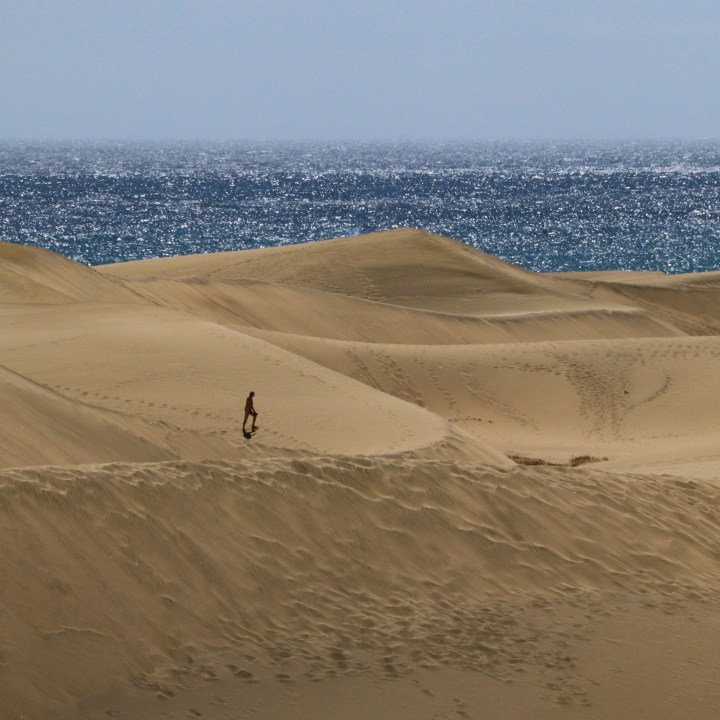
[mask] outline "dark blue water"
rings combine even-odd
[[[555,144],[195,144],[36,144],[0,143],[0,240],[44,247],[90,265],[153,257],[290,244],[405,226],[416,227],[447,235],[520,265],[540,271],[591,269],[654,269],[673,273],[720,269],[720,143]]]

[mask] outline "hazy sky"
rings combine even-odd
[[[720,0],[210,0],[0,0],[0,138],[39,139],[367,139],[720,138]]]

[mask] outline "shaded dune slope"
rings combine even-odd
[[[0,447],[4,465],[15,466],[107,462],[112,460],[141,461],[170,459],[177,456],[167,447],[163,447],[162,436],[146,424],[132,418],[116,416],[80,402],[74,402],[56,392],[31,381],[5,368],[0,367],[0,392],[3,408],[0,418]]]
[[[120,283],[102,275],[87,267],[46,250],[7,243],[0,243],[0,303],[61,304],[81,302],[135,302],[134,294]]]
[[[108,677],[132,677],[135,687],[161,699],[225,673],[252,682],[267,675],[292,679],[367,676],[379,679],[402,676],[418,666],[468,668],[508,680],[536,667],[562,675],[563,665],[545,645],[552,632],[536,630],[530,642],[518,620],[525,602],[544,604],[541,595],[553,592],[556,604],[581,600],[591,606],[593,593],[629,591],[669,603],[680,589],[697,600],[714,595],[718,582],[716,540],[720,519],[717,494],[692,484],[638,477],[631,482],[598,473],[521,468],[503,470],[441,462],[389,461],[381,466],[364,458],[323,458],[308,462],[277,459],[243,463],[174,463],[5,471],[0,476],[0,506],[5,576],[23,580],[2,587],[4,645],[0,681],[5,708],[32,716],[41,709],[55,717],[70,717],[65,698],[87,698],[107,687]]]

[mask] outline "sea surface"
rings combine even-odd
[[[34,143],[0,142],[0,241],[41,246],[90,265],[157,257],[292,244],[399,227],[416,227],[446,235],[512,262],[537,271],[644,269],[674,273],[720,269],[720,142],[667,143],[479,143],[431,144],[215,143]]]

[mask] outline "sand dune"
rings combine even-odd
[[[212,716],[213,704],[221,717],[253,716],[248,706],[266,703],[276,683],[300,692],[320,681],[332,698],[342,680],[364,680],[368,717],[374,685],[412,677],[417,673],[467,672],[488,679],[517,682],[528,676],[541,683],[548,705],[566,704],[584,711],[605,697],[566,650],[579,637],[590,643],[597,615],[637,614],[629,595],[673,618],[699,617],[704,603],[712,601],[719,581],[716,544],[720,513],[716,491],[685,483],[637,477],[632,482],[598,473],[542,468],[503,469],[400,458],[380,464],[367,458],[319,458],[304,461],[273,459],[252,462],[162,463],[5,471],[0,479],[5,566],[24,579],[6,598],[4,665],[0,671],[6,703],[25,714],[62,713],[65,697],[84,698],[75,711],[90,717],[113,716],[182,717],[181,708]],[[108,691],[108,678],[132,678],[127,688]],[[120,710],[140,701],[144,715]],[[243,703],[226,708],[218,699]]]
[[[718,636],[720,421],[718,273],[669,277],[656,273],[532,273],[442,237],[411,229],[298,246],[153,260],[90,269],[45,251],[0,243],[0,530],[4,581],[0,603],[0,719],[191,718],[557,718],[714,718],[720,699],[715,656]],[[259,431],[248,440],[242,432],[244,397],[255,389]]]
[[[168,431],[168,442],[180,457],[188,457],[180,438],[193,449],[189,458],[242,457],[247,446],[242,436],[242,409],[246,393],[253,387],[263,404],[261,424],[268,418],[263,434],[251,445],[269,452],[389,453],[441,443],[458,433],[439,417],[416,406],[378,392],[337,373],[257,339],[217,325],[158,308],[119,304],[112,306],[49,307],[8,313],[0,324],[0,348],[7,367],[83,407],[135,418]],[[501,454],[489,448],[479,454],[489,461],[502,460]],[[47,429],[42,425],[35,425],[39,445]],[[3,465],[18,465],[18,459],[0,457]],[[468,436],[467,444],[473,452],[481,445]],[[90,434],[87,445],[96,447],[99,439]],[[46,344],[38,339],[47,327]],[[124,459],[111,454],[105,460]],[[218,447],[222,440],[227,451]]]
[[[257,250],[160,259],[118,264],[99,268],[105,276],[132,281],[164,279],[204,281],[258,280],[401,306],[461,314],[486,316],[500,313],[613,309],[626,308],[625,304],[599,302],[589,297],[585,287],[550,275],[544,276],[512,265],[480,251],[444,237],[412,229],[402,229],[343,239]]]
[[[580,455],[612,459],[615,467],[650,469],[657,463],[666,466],[669,458],[704,461],[717,456],[717,438],[720,431],[720,388],[710,381],[720,360],[720,340],[714,337],[640,338],[635,340],[543,342],[488,345],[416,346],[329,341],[276,334],[262,336],[295,352],[378,389],[428,409],[511,456],[565,463]]]
[[[120,459],[141,461],[170,459],[176,456],[153,438],[156,434],[150,426],[134,419],[115,416],[80,402],[75,402],[52,390],[26,379],[14,372],[0,367],[0,393],[3,409],[0,419],[1,446],[4,464],[12,466],[89,463]]]
[[[134,300],[133,294],[119,284],[82,265],[45,250],[6,243],[0,243],[0,303],[59,304],[82,302],[129,302]]]
[[[153,303],[187,312],[245,332],[259,330],[330,339],[399,344],[467,344],[519,342],[551,340],[673,336],[684,334],[672,325],[658,320],[650,313],[640,308],[602,305],[566,310],[555,309],[465,314],[425,310],[264,281],[241,280],[231,281],[159,280],[132,283],[132,287]]]

